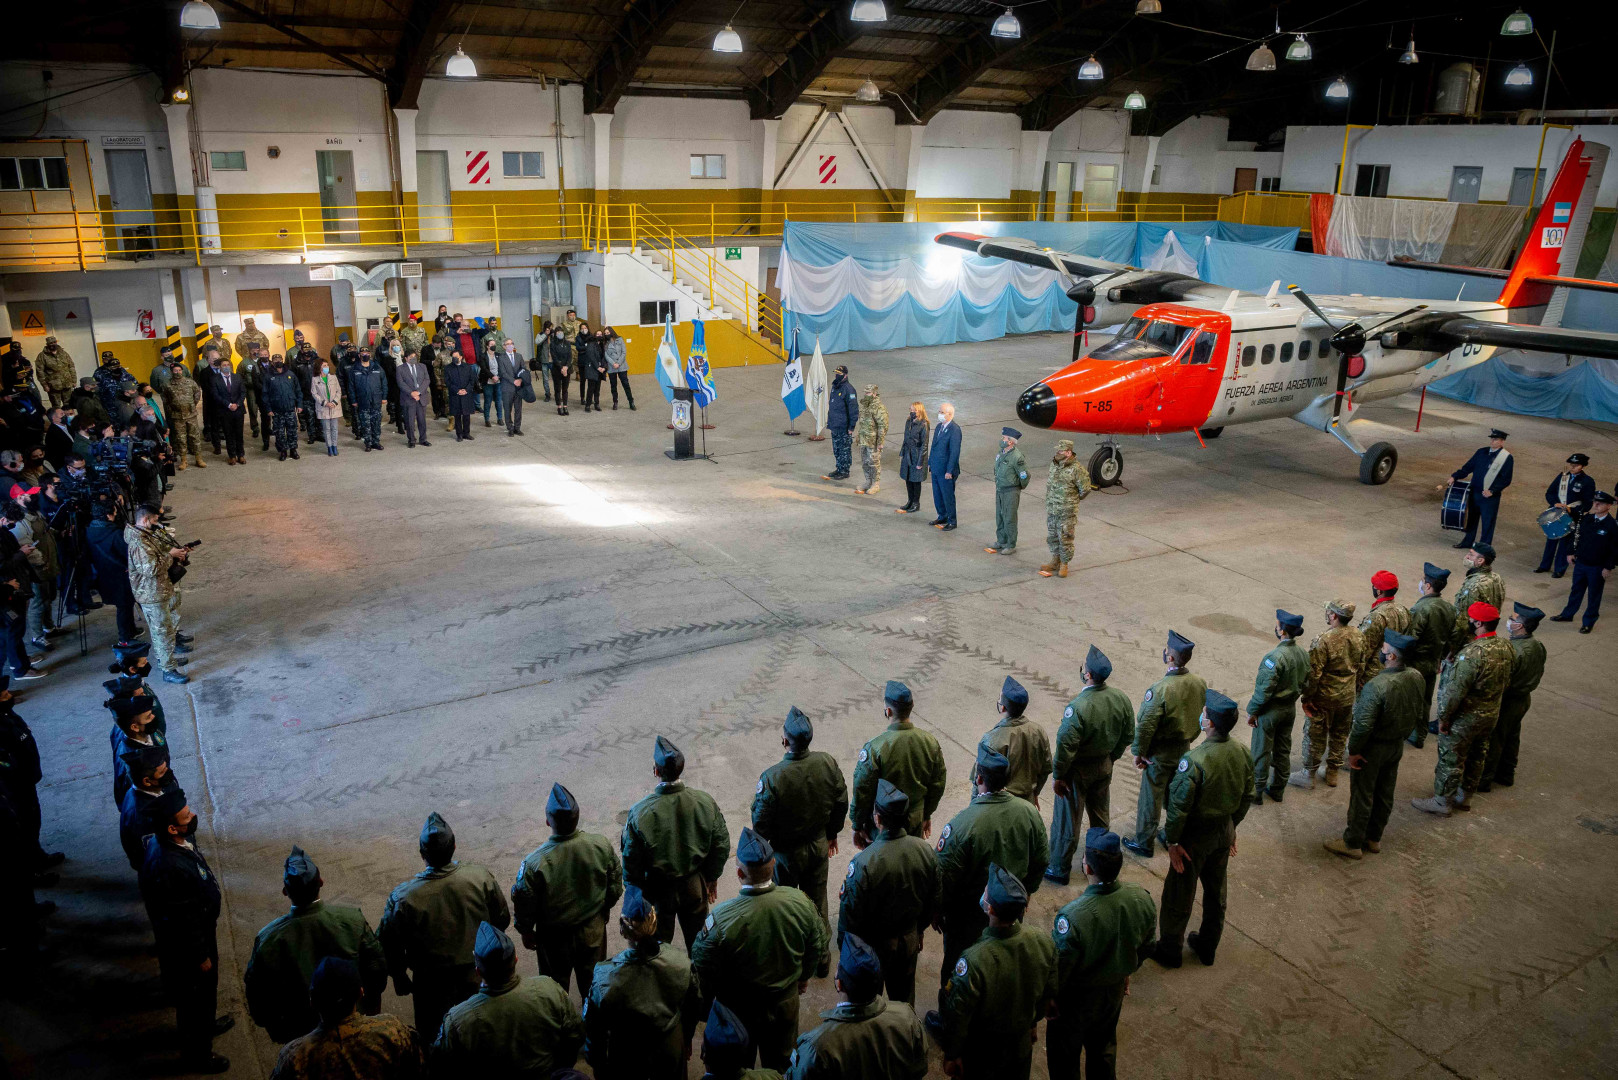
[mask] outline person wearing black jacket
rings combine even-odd
[[[261,371],[264,420],[266,429],[272,429],[280,461],[285,461],[289,454],[298,460],[298,419],[302,409],[303,393],[299,378],[287,366],[279,355],[271,358],[269,367]]]
[[[357,410],[353,397],[352,375],[354,368],[358,366],[361,356],[360,350],[351,344],[345,347],[340,358],[334,366],[344,391],[343,407],[345,416],[349,423],[352,433],[357,440],[360,436]]]
[[[588,324],[579,322],[577,334],[572,343],[574,350],[574,363],[578,385],[577,393],[581,400],[585,402],[587,395],[587,389],[586,385],[587,377],[585,358],[585,344],[593,340]],[[588,403],[585,410],[588,411]]]
[[[1580,518],[1591,509],[1593,497],[1596,489],[1595,483],[1585,470],[1589,460],[1584,453],[1574,453],[1567,459],[1568,469],[1558,474],[1550,483],[1545,494],[1547,506],[1563,509],[1571,516],[1573,528],[1561,539],[1547,539],[1539,566],[1535,569],[1535,573],[1550,572],[1556,578],[1562,577],[1566,571],[1567,556],[1572,552],[1577,524]]]
[[[375,352],[375,361],[387,377],[387,421],[395,426],[397,433],[404,434],[405,430],[398,408],[397,366],[402,362],[402,346],[391,331],[386,331]]]
[[[592,334],[582,329],[577,341],[578,362],[584,379],[584,401],[586,412],[593,407],[596,412],[601,412],[600,397],[602,381],[606,378],[606,363],[604,357],[604,342],[599,333]]]
[[[228,370],[228,363],[221,360],[221,366],[216,370],[208,388],[215,412],[215,441],[216,453],[222,435],[229,464],[245,464],[243,429],[246,416],[246,382],[241,376]]]
[[[454,350],[450,364],[445,371],[446,390],[449,411],[454,421],[454,432],[457,441],[471,440],[470,423],[477,399],[479,376],[477,365],[466,362],[459,350]]]
[[[115,501],[107,500],[97,504],[98,517],[90,523],[86,531],[86,541],[96,589],[105,603],[113,605],[116,612],[118,643],[120,647],[133,645],[142,634],[135,618],[135,603],[128,578],[128,551],[120,509]]]
[[[555,330],[548,345],[551,372],[558,415],[569,415],[569,380],[571,368],[573,364],[573,349],[566,336],[565,329],[559,325]]]
[[[205,349],[201,359],[196,368],[194,380],[197,384],[202,408],[202,440],[212,444],[215,456],[221,453],[220,444],[221,435],[216,419],[212,393],[213,383],[218,373],[219,353],[213,349]],[[81,409],[80,416],[84,415]]]
[[[290,367],[300,389],[300,402],[299,425],[311,445],[315,442],[318,423],[314,415],[314,402],[311,389],[313,379],[319,369],[319,353],[306,341],[300,340],[296,350],[289,358]]]
[[[498,366],[495,356],[497,342],[491,336],[480,343],[477,365],[479,369],[482,414],[485,428],[491,426],[489,414],[492,405],[495,412],[495,422],[506,427],[506,407],[498,376]]]
[[[64,861],[63,852],[46,852],[39,842],[42,818],[37,786],[43,777],[38,747],[29,726],[14,710],[14,699],[9,687],[10,676],[0,675],[0,784],[18,816],[23,832],[23,849],[20,853],[27,868],[36,876],[36,885],[47,886],[56,883],[55,874],[39,881],[39,877]]]
[[[388,381],[382,369],[372,363],[369,353],[363,353],[349,374],[350,397],[353,401],[357,419],[357,433],[367,451],[383,449],[380,439],[381,416],[387,400]]]

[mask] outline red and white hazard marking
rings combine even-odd
[[[818,183],[823,184],[836,184],[836,155],[832,154],[819,156]]]
[[[488,153],[484,151],[465,151],[467,181],[469,185],[483,184],[487,185],[491,183],[490,175],[491,165]]]

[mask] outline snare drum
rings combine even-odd
[[[1440,516],[1441,527],[1446,530],[1465,532],[1468,513],[1468,499],[1471,483],[1469,479],[1452,480],[1442,502]]]
[[[1564,538],[1572,531],[1575,521],[1569,512],[1561,508],[1552,506],[1548,508],[1538,516],[1537,520],[1539,525],[1547,538],[1551,540],[1558,540]]]

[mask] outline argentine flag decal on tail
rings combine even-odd
[[[1567,224],[1570,220],[1572,208],[1572,204],[1567,202],[1559,202],[1554,204],[1553,209],[1553,223],[1562,224]]]

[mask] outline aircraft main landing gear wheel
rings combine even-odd
[[[1397,450],[1392,444],[1385,442],[1378,442],[1369,447],[1360,459],[1360,482],[1369,485],[1379,485],[1387,483],[1395,471],[1398,460]]]
[[[1119,483],[1123,469],[1123,456],[1116,446],[1105,445],[1098,448],[1089,460],[1088,471],[1093,485],[1098,488],[1110,487]]]
[[[1203,439],[1208,440],[1216,439],[1222,434],[1223,426],[1219,426],[1199,429],[1198,433]]]

